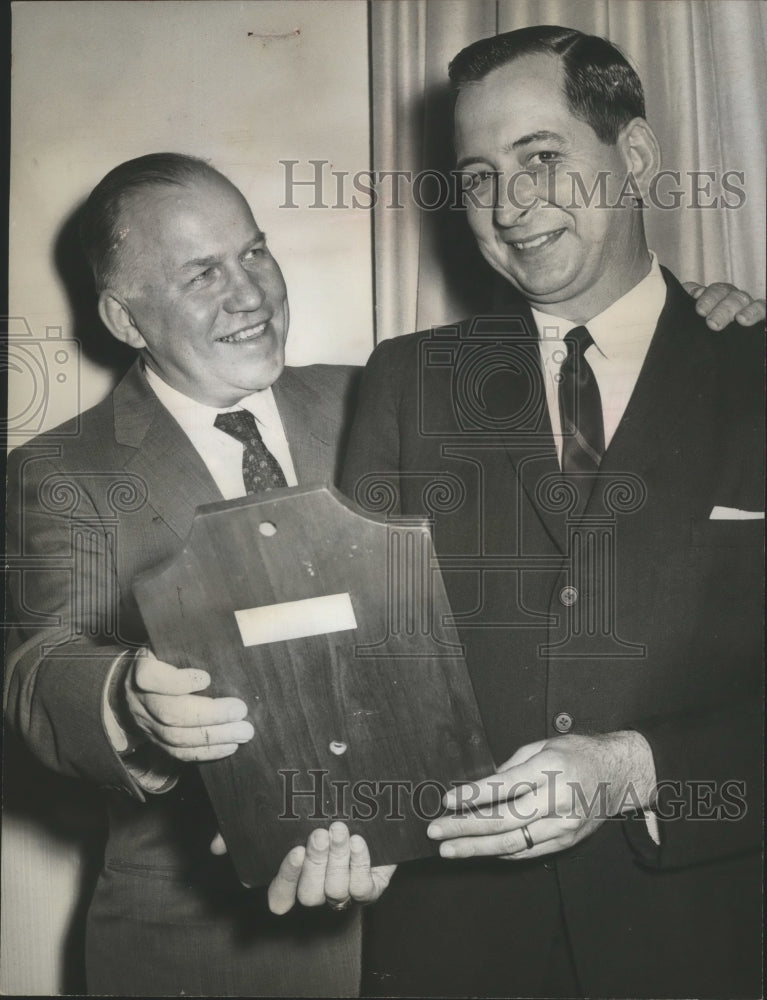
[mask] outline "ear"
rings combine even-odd
[[[286,293],[283,303],[283,309],[284,325],[285,336],[286,338],[289,330],[290,322],[290,314],[288,298]]]
[[[636,180],[636,186],[646,199],[652,178],[657,175],[661,164],[661,154],[659,142],[653,131],[645,119],[637,117],[624,126],[618,136],[617,142],[627,168]]]
[[[106,289],[100,293],[98,303],[99,316],[104,324],[116,339],[137,350],[141,350],[146,347],[146,343],[136,324],[129,306],[120,294],[110,289]]]

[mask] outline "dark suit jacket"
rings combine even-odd
[[[764,333],[732,326],[719,335],[708,330],[674,277],[666,273],[668,296],[641,375],[586,504],[577,479],[564,483],[558,468],[530,311],[518,302],[504,319],[481,317],[458,326],[383,343],[374,353],[366,371],[343,479],[346,492],[362,501],[374,475],[394,483],[398,512],[432,515],[434,538],[486,730],[499,765],[524,743],[559,735],[637,729],[652,746],[659,785],[660,849],[650,840],[642,817],[608,821],[590,838],[545,862],[431,862],[404,867],[369,916],[369,940],[362,964],[369,993],[540,996],[548,951],[561,911],[585,996],[756,996],[759,987],[762,700],[762,520],[710,520],[714,506],[763,511]]]
[[[185,539],[198,505],[223,499],[191,442],[149,388],[137,363],[102,404],[12,453],[9,465],[9,556],[17,626],[6,669],[6,718],[40,760],[60,773],[83,778],[104,788],[110,820],[104,867],[88,917],[88,991],[127,994],[199,993],[215,995],[349,995],[357,991],[359,927],[353,918],[331,923],[310,912],[282,922],[267,913],[263,893],[247,893],[236,884],[228,860],[213,859],[207,848],[216,823],[194,767],[182,767],[178,786],[165,795],[144,794],[110,744],[101,722],[104,680],[116,655],[147,640],[130,587],[137,574],[176,554]],[[286,369],[273,389],[301,483],[334,480],[355,370],[341,367],[314,366],[304,369]]]

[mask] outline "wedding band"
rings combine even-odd
[[[350,906],[352,902],[352,897],[348,895],[345,899],[339,902],[329,902],[329,906],[332,910],[336,912],[340,912],[346,910]]]
[[[534,841],[527,826],[523,826],[521,829],[526,845],[526,849],[532,849],[534,846]]]

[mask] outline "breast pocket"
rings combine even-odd
[[[741,550],[745,548],[758,552],[763,551],[765,524],[764,519],[731,519],[708,519],[699,521],[694,519],[691,523],[690,544],[693,549],[705,548]]]

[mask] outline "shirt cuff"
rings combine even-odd
[[[660,831],[657,814],[650,808],[645,808],[643,812],[647,833],[656,846],[660,847]],[[651,786],[654,792],[657,782],[657,773],[655,767],[654,757],[652,754],[652,750],[645,736],[644,738],[650,750],[650,765],[652,769],[652,781]]]
[[[122,764],[142,790],[151,794],[162,794],[168,792],[177,784],[178,776],[175,763],[148,741],[142,746],[138,748],[129,756],[121,756]]]
[[[110,701],[110,694],[116,685],[126,666],[126,658],[132,655],[129,650],[125,650],[111,664],[105,680],[102,696],[102,721],[109,741],[116,753],[121,755],[128,752],[131,748],[127,734],[118,721]]]
[[[660,846],[660,833],[657,815],[652,810],[646,809],[644,812],[644,818],[648,834],[653,841],[658,846]]]

